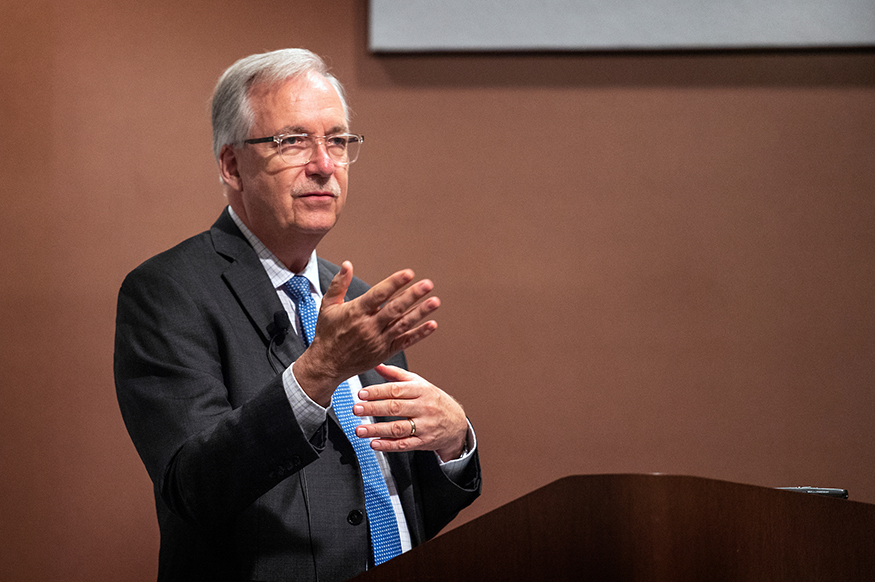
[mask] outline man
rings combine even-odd
[[[340,85],[310,51],[290,49],[248,57],[234,64],[220,79],[213,97],[214,150],[229,205],[212,228],[145,262],[127,277],[119,293],[115,355],[115,375],[119,403],[127,428],[153,482],[160,530],[159,580],[344,580],[434,536],[480,493],[480,472],[474,437],[461,406],[440,389],[407,370],[402,350],[432,334],[437,325],[429,318],[439,305],[430,280],[413,281],[413,272],[402,269],[370,289],[355,277],[349,261],[338,267],[316,257],[315,247],[337,221],[346,200],[349,167],[363,138],[349,133],[347,110]]]

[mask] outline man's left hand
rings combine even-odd
[[[359,398],[364,402],[354,405],[353,412],[358,416],[399,416],[407,419],[370,424],[362,424],[355,430],[359,438],[374,438],[370,446],[376,450],[386,452],[416,450],[434,450],[444,462],[458,458],[462,453],[467,437],[468,425],[465,413],[460,404],[445,392],[416,374],[394,366],[380,365],[375,369],[388,382],[364,387],[359,393]],[[415,434],[410,434],[415,424]]]

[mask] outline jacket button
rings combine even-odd
[[[360,510],[353,510],[348,514],[347,519],[348,523],[354,526],[356,526],[362,523],[364,515]]]

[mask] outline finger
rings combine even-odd
[[[373,450],[384,452],[398,452],[412,450],[418,450],[426,448],[427,444],[425,441],[417,436],[398,439],[375,439],[371,441],[370,445]]]
[[[422,390],[408,382],[400,381],[402,382],[389,382],[385,384],[375,384],[359,390],[359,398],[365,402],[373,402],[379,400],[409,400],[412,398],[419,398],[422,394]],[[411,374],[411,379],[417,379],[416,374]]]
[[[360,425],[356,428],[356,436],[363,438],[377,438],[398,439],[419,438],[417,437],[411,437],[411,433],[412,425],[407,419],[400,420]]]
[[[409,269],[405,269],[395,273],[372,287],[358,299],[366,313],[375,313],[401,289],[411,281],[415,276],[413,271]]]
[[[400,321],[407,321],[408,329],[421,320],[425,315],[420,312],[424,309],[426,314],[432,312],[440,306],[440,301],[435,297],[422,302],[422,299],[434,290],[434,283],[427,279],[423,279],[402,292],[398,293],[383,305],[377,314],[377,322],[380,327],[385,328],[395,325]]]
[[[344,261],[341,266],[340,270],[333,278],[323,297],[323,305],[335,305],[342,304],[353,277],[353,267],[351,261]]]
[[[362,388],[358,394],[360,400],[369,401],[395,399],[410,399],[420,397],[423,393],[422,377],[399,367],[380,364],[375,368],[387,381],[386,383],[370,385]]]
[[[421,410],[414,404],[412,399],[380,399],[382,400],[366,401],[355,404],[353,408],[353,412],[356,416],[373,417],[411,417],[421,413]]]
[[[390,312],[388,306],[381,311],[378,315],[378,323],[386,331],[391,331],[395,336],[400,335],[414,328],[439,308],[441,304],[439,297],[431,297],[415,305],[407,311],[396,316]],[[402,306],[410,307],[404,304],[397,304],[399,311]],[[379,321],[381,316],[383,321]]]
[[[417,379],[418,376],[409,371],[397,366],[385,364],[379,364],[375,369],[384,379],[390,382],[399,382]],[[364,400],[366,398],[359,396]]]
[[[437,330],[438,326],[437,321],[431,320],[401,335],[394,340],[392,344],[392,353],[394,353],[405,350],[429,336]]]

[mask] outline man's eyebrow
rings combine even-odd
[[[301,126],[285,126],[278,131],[276,135],[293,134],[300,134],[307,133],[306,129]]]
[[[296,134],[311,134],[302,126],[285,126],[278,131],[275,135]],[[325,135],[332,135],[340,133],[348,133],[348,129],[346,125],[337,125],[330,129]]]

